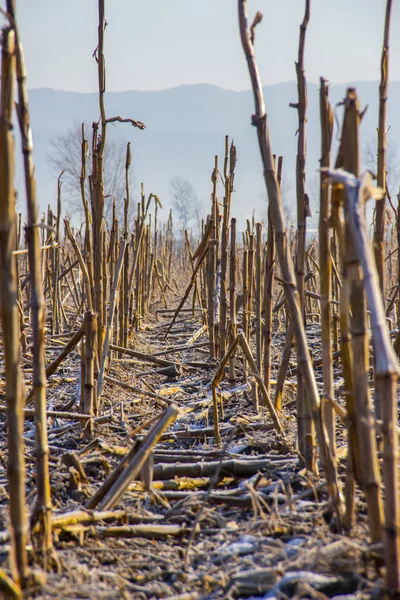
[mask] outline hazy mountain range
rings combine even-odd
[[[265,191],[255,129],[249,125],[254,105],[251,91],[236,92],[204,84],[198,84],[151,92],[128,91],[106,93],[106,109],[108,117],[119,115],[137,119],[145,123],[147,129],[140,131],[124,124],[109,127],[111,137],[119,137],[132,142],[132,174],[137,184],[144,182],[146,191],[157,193],[167,209],[170,203],[169,181],[178,175],[192,182],[206,212],[211,190],[211,175],[215,154],[219,154],[222,165],[225,134],[234,139],[238,156],[232,214],[240,219],[250,216],[254,208],[259,219],[266,214]],[[56,175],[50,171],[46,154],[49,142],[57,133],[62,132],[83,121],[89,123],[98,119],[98,106],[97,95],[46,89],[34,89],[29,92],[38,193],[41,209],[45,209],[48,203],[55,205],[56,191]],[[295,171],[297,111],[289,107],[289,102],[297,102],[297,90],[295,81],[264,87],[265,98],[271,133],[273,152],[284,157],[284,174],[286,203],[295,203]],[[316,177],[320,149],[318,85],[308,83],[307,169],[310,198],[315,197]],[[361,145],[363,149],[375,141],[378,118],[378,82],[355,82],[362,107],[369,105],[361,129]],[[395,144],[400,135],[400,82],[393,82],[390,87],[388,106],[389,137],[392,143],[391,160],[395,158]],[[347,84],[330,86],[330,100],[333,106],[343,99]],[[338,134],[337,124],[341,119],[341,108],[336,107],[335,148]],[[21,188],[21,170],[18,166],[17,187]],[[68,206],[68,197],[64,197],[64,206]],[[23,210],[23,195],[19,204]]]

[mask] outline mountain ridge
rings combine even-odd
[[[254,109],[252,90],[235,91],[205,83],[183,85],[156,91],[125,90],[106,93],[106,115],[136,118],[145,123],[147,130],[139,131],[122,123],[109,128],[110,139],[121,138],[132,143],[133,164],[133,177],[137,183],[144,181],[147,192],[153,191],[161,197],[166,208],[170,205],[169,182],[176,175],[187,178],[194,186],[206,211],[210,194],[210,179],[215,153],[223,160],[224,138],[226,134],[236,141],[238,160],[232,213],[240,219],[249,218],[254,208],[259,219],[266,215],[265,191],[255,129],[249,126]],[[41,209],[55,202],[57,173],[50,173],[46,157],[51,139],[82,121],[90,124],[98,118],[98,93],[65,91],[52,88],[31,88],[29,92],[38,192]],[[295,162],[297,143],[297,111],[289,108],[289,103],[297,100],[297,85],[294,80],[263,86],[274,153],[284,156],[284,175],[287,203],[295,205]],[[361,126],[361,148],[376,139],[379,99],[379,81],[360,81],[350,84],[330,84],[331,104],[340,121],[340,109],[334,106],[343,98],[347,87],[357,88],[362,107],[369,105]],[[307,161],[307,186],[311,188],[318,166],[320,140],[318,93],[319,85],[308,82]],[[396,141],[400,136],[400,116],[397,110],[400,100],[400,82],[390,82],[388,112],[389,137]],[[21,168],[19,164],[17,186],[21,188]],[[337,131],[334,132],[333,153],[337,144]],[[63,201],[68,206],[68,196]]]
[[[182,84],[170,87],[153,90],[138,90],[134,89],[120,90],[114,90],[106,91],[106,96],[110,94],[131,93],[129,92],[140,93],[156,93],[168,91],[178,90],[182,88],[207,87],[214,88],[225,91],[240,94],[244,92],[250,92],[252,88],[248,88],[241,90],[236,90],[204,82],[197,82],[199,83],[187,84]],[[28,89],[28,93],[39,91],[55,91],[63,93],[68,93],[86,95],[98,95],[98,91],[88,92],[81,92],[77,90],[65,90],[58,88],[54,88],[50,86],[46,87],[33,87]],[[370,83],[379,86],[379,81],[375,79],[365,80],[337,82],[332,85],[351,87],[357,87],[358,84]],[[263,88],[271,88],[289,84],[296,85],[296,79],[277,82],[263,86]],[[307,84],[319,86],[319,82],[309,81],[307,79]],[[400,83],[400,80],[390,81],[389,85]]]

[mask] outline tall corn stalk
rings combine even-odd
[[[321,307],[322,346],[324,398],[323,411],[324,419],[333,453],[335,448],[335,416],[332,406],[329,401],[334,395],[332,359],[332,315],[331,310],[332,288],[332,271],[331,244],[328,219],[330,208],[330,190],[328,186],[323,185],[321,173],[320,192],[319,241],[320,287]],[[333,125],[333,116],[331,107],[328,100],[328,82],[321,77],[320,99],[321,143],[321,167],[329,167]]]
[[[304,68],[304,53],[306,32],[310,17],[310,0],[306,0],[304,17],[300,27],[298,58],[296,65],[296,72],[298,92],[298,103],[289,105],[298,110],[298,140],[296,166],[297,219],[298,223],[297,232],[296,279],[301,308],[304,316],[305,308],[305,298],[304,281],[306,233],[306,203],[305,186],[306,136],[307,90]],[[297,425],[298,447],[305,460],[307,468],[312,470],[315,463],[314,430],[310,406],[306,399],[307,392],[305,388],[301,363],[298,355],[297,388]]]
[[[232,142],[229,151],[229,140],[227,135],[225,141],[224,178],[224,185],[225,191],[223,205],[223,215],[221,239],[221,275],[220,308],[219,331],[220,342],[219,345],[221,357],[225,355],[227,344],[227,332],[226,328],[227,312],[227,283],[228,261],[229,227],[229,221],[231,197],[233,187],[234,171],[236,163],[236,148]]]
[[[342,504],[338,483],[336,468],[323,427],[320,401],[310,355],[308,348],[299,297],[297,290],[293,265],[287,245],[287,235],[284,224],[282,199],[275,171],[265,107],[260,78],[254,55],[254,34],[255,26],[262,21],[262,13],[257,13],[249,33],[247,25],[246,0],[238,0],[239,23],[241,40],[248,66],[252,85],[255,103],[255,114],[252,118],[252,123],[256,126],[260,151],[264,169],[264,177],[271,208],[271,218],[276,238],[276,247],[289,308],[293,325],[298,352],[299,361],[303,368],[303,374],[306,384],[308,400],[316,426],[320,450],[323,455],[329,492],[336,510],[339,523],[341,518]],[[316,470],[316,465],[312,464],[313,470]]]
[[[122,320],[123,326],[122,330],[123,346],[127,347],[128,343],[129,319],[129,253],[128,248],[124,255],[123,288],[123,316]],[[131,164],[131,156],[130,143],[128,143],[126,151],[125,170],[125,181],[126,195],[124,203],[124,238],[128,244],[129,225],[128,221],[130,200],[129,173],[129,169]]]
[[[236,237],[236,218],[231,218],[230,255],[229,280],[229,306],[230,310],[229,323],[229,343],[231,344],[236,337],[237,333],[236,305],[237,289],[236,291],[238,265]],[[229,377],[231,382],[235,382],[236,379],[235,374],[235,364],[234,355],[232,354],[229,367],[230,371]]]
[[[94,308],[97,314],[98,325],[97,330],[97,337],[98,355],[101,356],[105,332],[106,316],[107,281],[104,215],[104,158],[107,135],[107,124],[112,123],[127,123],[142,130],[146,125],[132,118],[123,118],[119,116],[106,117],[105,103],[106,77],[104,50],[104,32],[107,24],[105,18],[105,0],[98,0],[98,44],[94,54],[98,69],[98,96],[100,117],[99,121],[101,126],[99,135],[98,127],[99,123],[93,123],[92,146],[92,173],[89,177],[91,205],[92,211],[93,276],[94,284]],[[81,149],[84,150],[84,141]]]
[[[372,406],[368,383],[369,357],[369,337],[367,329],[364,285],[360,271],[360,266],[349,222],[349,209],[345,200],[345,230],[344,271],[345,285],[350,285],[350,307],[352,311],[351,329],[354,377],[354,391],[356,423],[358,438],[362,444],[362,452],[360,449],[360,471],[361,485],[366,497],[370,530],[373,541],[379,541],[382,537],[382,504],[380,486],[380,478],[375,436],[375,429],[372,417]],[[348,89],[345,101],[345,110],[340,147],[335,167],[343,167],[358,177],[360,168],[359,139],[359,126],[361,119],[358,99],[354,89]]]
[[[328,172],[333,179],[345,186],[348,206],[348,220],[356,251],[363,270],[363,280],[368,300],[376,359],[376,383],[383,401],[383,428],[384,446],[383,459],[385,490],[385,546],[386,580],[389,591],[398,597],[400,590],[400,531],[399,527],[400,513],[399,507],[398,442],[396,385],[399,373],[399,368],[386,324],[385,311],[369,238],[365,214],[365,203],[370,197],[378,200],[384,196],[385,192],[382,188],[374,188],[371,184],[371,175],[367,172],[361,180],[349,173],[341,171]]]
[[[331,220],[335,228],[335,239],[339,247],[343,263],[343,279],[340,286],[340,334],[341,355],[344,383],[344,389],[347,417],[347,438],[348,450],[345,489],[345,500],[346,508],[343,523],[344,527],[348,532],[353,527],[355,519],[355,497],[356,483],[361,483],[358,436],[356,422],[356,413],[354,391],[354,364],[351,343],[349,306],[350,302],[350,283],[344,263],[346,254],[345,243],[345,227],[342,212],[342,190],[335,186],[331,192],[332,209]]]
[[[386,7],[384,34],[381,61],[381,77],[379,91],[379,114],[378,137],[377,170],[377,183],[385,192],[383,199],[376,202],[375,215],[374,246],[375,260],[382,294],[384,298],[385,286],[385,269],[384,246],[385,224],[386,168],[387,130],[387,106],[389,79],[389,44],[390,22],[392,4],[392,0],[387,0]]]
[[[104,157],[107,135],[107,124],[104,99],[105,89],[104,31],[106,26],[105,17],[105,0],[98,0],[98,44],[95,53],[98,69],[98,89],[101,131],[99,140],[97,123],[93,125],[92,155],[93,159],[92,174],[89,179],[92,211],[93,229],[93,264],[94,286],[94,307],[97,314],[97,335],[98,355],[101,356],[105,319],[103,297],[104,292],[103,285],[103,250],[104,214]]]
[[[0,206],[0,310],[2,324],[5,361],[6,395],[8,423],[8,473],[10,505],[13,577],[23,585],[27,577],[27,554],[26,550],[27,532],[27,523],[25,503],[25,463],[23,441],[24,418],[23,411],[24,402],[22,373],[20,363],[19,319],[17,304],[17,288],[15,262],[12,253],[14,247],[15,231],[14,179],[15,163],[14,143],[12,129],[13,102],[15,74],[15,38],[13,29],[4,29],[2,33],[1,103],[0,114],[0,187],[2,198]]]
[[[264,288],[264,297],[263,301],[264,311],[263,334],[264,342],[263,371],[264,383],[269,394],[270,392],[271,364],[271,353],[272,331],[273,319],[272,321],[273,298],[274,273],[275,251],[275,242],[274,233],[271,220],[270,207],[269,205],[268,212],[267,247],[265,259]],[[277,169],[277,180],[280,187],[281,184],[282,171],[283,161],[283,157],[279,155]],[[280,404],[275,402],[275,407],[279,409],[281,408]]]
[[[216,350],[218,346],[218,342],[219,332],[217,328],[218,324],[215,319],[216,315],[215,312],[215,295],[217,283],[218,242],[219,218],[219,206],[217,196],[218,168],[218,158],[216,155],[212,177],[213,188],[212,195],[212,240],[207,257],[207,278],[208,308],[208,325],[210,349],[210,358],[216,357]]]
[[[15,6],[15,0],[7,0],[7,9],[14,22],[16,42],[18,99],[17,112],[19,123],[24,164],[25,188],[27,203],[27,219],[26,236],[28,248],[28,256],[31,281],[31,320],[33,343],[33,385],[35,401],[35,412],[37,487],[37,503],[35,509],[35,516],[38,520],[40,525],[40,536],[36,539],[40,541],[44,559],[52,552],[51,505],[51,494],[48,465],[49,453],[47,434],[46,401],[46,384],[44,342],[44,309],[41,268],[41,245],[39,231],[39,221],[32,149],[32,134],[30,124],[25,64],[22,46],[16,21]]]
[[[256,223],[256,237],[255,260],[255,328],[256,330],[255,334],[256,340],[256,362],[258,370],[261,374],[261,369],[263,356],[262,335],[262,270],[263,264],[262,257],[263,259],[262,242],[262,223]]]

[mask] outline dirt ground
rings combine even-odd
[[[163,413],[169,401],[175,401],[180,410],[177,420],[162,437],[154,454],[153,492],[147,492],[140,481],[134,482],[106,520],[64,525],[54,529],[59,569],[48,574],[45,584],[30,590],[25,597],[71,599],[137,599],[178,598],[182,600],[228,598],[380,598],[383,576],[382,547],[369,544],[365,502],[358,497],[356,525],[348,536],[338,533],[324,478],[309,475],[301,466],[295,448],[295,376],[289,378],[284,397],[284,409],[279,416],[285,430],[284,438],[275,432],[267,409],[253,410],[250,381],[244,381],[241,352],[236,363],[237,382],[222,382],[224,415],[221,421],[222,443],[218,448],[213,437],[211,382],[217,363],[209,358],[206,333],[192,341],[201,324],[187,312],[182,312],[165,342],[164,335],[173,313],[150,317],[132,337],[132,348],[152,355],[168,350],[161,358],[177,362],[180,374],[174,379],[156,371],[163,367],[113,352],[108,377],[142,389],[142,394],[107,382],[102,396],[104,420],[95,424],[95,443],[84,439],[81,423],[70,419],[49,418],[50,468],[54,514],[81,510],[128,449],[150,426],[132,438],[132,432],[149,418]],[[49,409],[78,412],[76,401],[81,357],[75,350],[48,382]],[[8,493],[5,468],[0,474],[1,529],[0,534],[0,567],[9,570],[9,538],[7,532]],[[26,419],[27,503],[30,509],[35,503],[34,423]],[[286,335],[282,331],[273,337],[274,378]],[[47,337],[47,360],[54,358],[68,338]],[[314,355],[318,356],[318,323],[307,328]],[[344,437],[339,434],[340,476],[344,477],[346,456]],[[4,461],[8,458],[3,426],[1,449]],[[24,371],[29,386],[29,368]],[[321,380],[320,370],[316,367],[317,379]],[[336,382],[340,397],[340,378]]]

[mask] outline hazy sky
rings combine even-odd
[[[106,40],[107,90],[154,90],[192,83],[204,82],[236,90],[249,89],[249,79],[238,33],[237,0],[106,0]],[[29,88],[46,87],[85,92],[97,90],[96,67],[92,54],[97,44],[97,0],[17,0],[17,11],[26,55]],[[318,82],[320,74],[335,83],[378,79],[386,0],[311,0],[311,18],[307,34],[305,63],[307,79]],[[256,51],[264,85],[294,79],[299,29],[304,9],[304,0],[249,0],[249,17],[258,9],[264,13],[264,22],[257,28]],[[390,79],[400,81],[400,38],[397,34],[400,22],[400,2],[394,0],[392,13]]]

